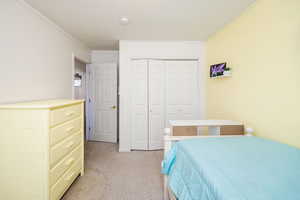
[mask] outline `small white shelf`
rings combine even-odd
[[[233,126],[237,126],[244,125],[240,122],[231,120],[169,120],[169,124],[172,126],[188,126],[207,127],[211,126],[214,127],[230,125]]]

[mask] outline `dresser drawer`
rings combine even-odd
[[[80,130],[82,127],[82,118],[77,118],[73,120],[60,125],[50,129],[50,145],[52,146],[63,140],[65,138],[71,135],[76,132],[80,131]]]
[[[74,149],[76,150],[74,150],[70,153],[60,162],[51,169],[50,174],[50,184],[51,186],[57,182],[57,181],[61,176],[63,174],[73,165],[76,160],[81,159],[82,159],[81,152],[82,154],[82,145],[79,146]]]
[[[81,162],[83,162],[79,159],[80,160],[76,160],[75,164],[60,178],[56,184],[51,187],[50,192],[50,199],[53,200],[59,200],[62,196],[64,193],[76,178],[79,174],[81,170]]]
[[[75,147],[82,143],[83,139],[83,136],[81,132],[76,133],[76,134],[69,137],[62,142],[50,148],[50,166],[52,167],[60,160],[66,155],[73,150],[74,150]]]
[[[60,123],[62,123],[69,120],[73,119],[80,116],[82,113],[82,104],[75,104],[77,105],[67,106],[69,107],[64,107],[56,109],[50,111],[50,126],[54,126]]]

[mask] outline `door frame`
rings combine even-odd
[[[131,128],[130,124],[132,123],[130,118],[131,104],[131,84],[132,80],[131,67],[131,60],[135,58],[138,59],[145,59],[149,58],[162,59],[199,59],[199,68],[200,72],[199,77],[200,80],[199,87],[201,87],[200,94],[201,92],[201,102],[200,110],[201,114],[200,119],[205,119],[205,83],[206,77],[205,46],[204,42],[200,41],[148,41],[142,40],[138,41],[126,40],[119,40],[119,68],[120,80],[119,78],[120,95],[119,128],[120,126],[119,135],[119,152],[131,152]]]
[[[117,117],[116,122],[116,143],[120,142],[119,141],[119,66],[118,62],[115,62],[111,61],[111,62],[91,63],[87,64],[87,75],[88,73],[87,80],[87,88],[88,86],[87,93],[87,98],[86,107],[88,118],[89,118],[87,128],[87,140],[91,140],[92,137],[91,137],[94,133],[95,128],[94,126],[95,120],[94,111],[94,107],[93,103],[95,99],[94,96],[94,72],[93,65],[113,64],[117,65],[116,66],[117,74],[116,80],[117,78],[117,91],[116,96],[117,100],[116,105],[116,112]]]
[[[75,99],[75,88],[73,84],[74,84],[75,65],[76,60],[77,60],[85,64],[86,70],[86,91],[85,112],[84,110],[85,117],[85,121],[86,125],[85,130],[84,136],[85,134],[85,140],[87,140],[89,139],[90,131],[90,122],[92,119],[90,115],[90,110],[88,105],[89,93],[89,76],[90,76],[89,72],[88,67],[90,63],[83,60],[79,58],[73,53],[72,54],[72,58],[71,77],[71,83],[72,99]]]

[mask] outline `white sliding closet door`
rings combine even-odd
[[[132,60],[132,86],[133,90],[132,95],[132,120],[131,128],[132,126],[131,145],[131,149],[142,150],[148,150],[148,60]]]
[[[200,76],[198,72],[198,61],[166,61],[166,103],[165,107],[166,111],[166,119],[165,117],[166,126],[169,126],[169,120],[188,120],[199,119],[200,108],[199,97],[200,90],[198,80],[198,76]]]
[[[198,66],[198,61],[180,61],[152,60],[133,60],[132,63],[132,109],[132,122],[131,126],[132,130],[131,143],[131,149],[142,150],[148,150],[163,149],[163,140],[164,128],[169,126],[169,120],[180,120],[199,119],[200,107],[199,99]]]
[[[165,61],[155,60],[149,60],[148,66],[149,78],[149,82],[148,86],[149,92],[149,145],[148,150],[163,149],[163,136],[165,125],[165,111],[164,113],[165,105],[165,89],[164,85],[165,81]]]

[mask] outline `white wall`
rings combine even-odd
[[[0,67],[1,71],[0,86],[0,103],[23,101],[27,101],[39,99],[58,98],[72,98],[72,54],[81,60],[88,62],[90,61],[89,49],[73,38],[45,17],[22,1],[12,0],[0,0],[0,22],[1,26],[0,35]]]
[[[205,118],[205,76],[206,76],[204,68],[205,61],[204,50],[204,44],[199,41],[130,41],[120,41],[119,48],[119,78],[120,86],[119,91],[120,95],[119,126],[119,151],[130,151],[131,147],[131,94],[131,59],[135,58],[170,59],[198,59],[200,68],[200,95],[201,102],[200,103],[201,114],[201,118]]]
[[[100,64],[101,63],[117,63],[119,58],[119,52],[117,51],[92,51],[91,56],[91,60],[92,64],[96,64],[96,63]]]

